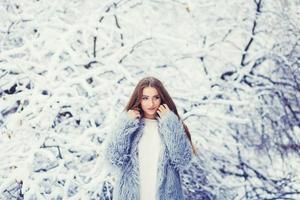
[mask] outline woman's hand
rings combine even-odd
[[[137,110],[128,110],[127,114],[128,114],[130,118],[135,119],[142,117],[141,116],[140,112]]]
[[[157,113],[158,113],[160,118],[162,118],[169,112],[171,112],[168,106],[166,105],[168,104],[164,104],[160,105],[157,111]]]

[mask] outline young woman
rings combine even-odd
[[[181,185],[180,172],[191,160],[194,149],[192,145],[190,134],[187,127],[179,117],[175,104],[161,82],[157,79],[153,77],[146,77],[139,81],[125,109],[120,115],[107,146],[106,156],[109,161],[119,172],[113,192],[113,200],[183,200],[183,193]]]

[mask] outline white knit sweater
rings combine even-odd
[[[161,140],[158,131],[158,121],[154,119],[149,119],[145,118],[145,124],[144,131],[140,139],[138,146],[139,161],[140,183],[140,200],[155,200],[157,175],[158,163],[159,156],[161,148]]]

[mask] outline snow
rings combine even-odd
[[[282,1],[182,0],[145,0],[57,1],[15,1],[1,0],[0,5],[0,167],[0,199],[110,199],[116,173],[104,160],[103,155],[107,139],[118,115],[125,106],[136,84],[141,78],[151,75],[161,80],[175,101],[180,115],[189,129],[198,152],[188,170],[182,175],[187,199],[222,199],[226,200],[249,199],[300,199],[299,165],[300,137],[299,83],[300,79],[299,54],[300,4],[295,1]]]

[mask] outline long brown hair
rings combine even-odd
[[[182,121],[183,126],[186,134],[191,144],[192,148],[194,154],[196,154],[196,151],[194,146],[192,142],[191,135],[188,128],[182,120],[178,114],[176,106],[172,99],[163,85],[161,81],[154,77],[150,76],[144,78],[139,81],[134,90],[127,105],[124,110],[125,111],[134,110],[138,109],[141,113],[141,117],[145,117],[143,111],[141,107],[141,102],[143,89],[147,87],[155,87],[161,99],[161,104],[167,104],[167,105],[170,109],[172,111],[177,115],[180,121]]]

